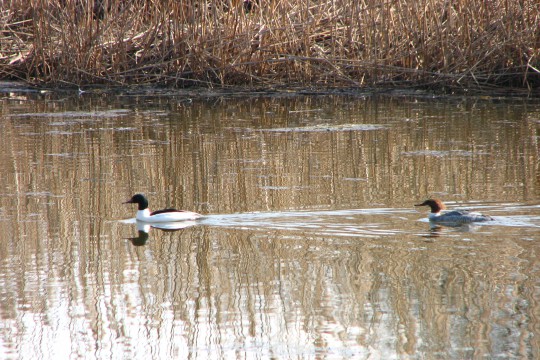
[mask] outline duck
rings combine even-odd
[[[174,208],[163,209],[151,212],[148,206],[148,199],[142,194],[136,194],[123,204],[138,204],[138,210],[136,214],[136,220],[149,223],[162,223],[169,222],[167,223],[191,220],[195,220],[204,216],[194,212],[174,209]]]
[[[446,209],[445,204],[439,199],[429,199],[419,204],[415,204],[415,206],[430,206],[431,211],[428,217],[430,222],[439,223],[465,224],[495,220],[490,216],[481,214],[477,212],[472,212],[468,210],[463,210],[441,211]]]

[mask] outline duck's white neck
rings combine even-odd
[[[142,221],[149,219],[150,217],[151,211],[147,208],[143,210],[138,210],[136,214],[136,219]]]

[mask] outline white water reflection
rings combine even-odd
[[[66,111],[50,112],[28,113],[23,113],[11,114],[8,116],[15,118],[25,117],[32,118],[45,118],[49,119],[62,118],[76,118],[73,122],[63,122],[61,123],[57,122],[53,122],[48,125],[69,124],[78,123],[84,121],[88,121],[83,118],[110,118],[123,116],[127,116],[131,111],[126,109],[111,109],[113,110],[99,111],[92,111],[88,112],[82,111]]]
[[[322,124],[314,126],[293,127],[283,128],[259,129],[256,131],[267,132],[282,132],[286,133],[291,132],[316,132],[339,131],[364,131],[379,130],[383,130],[388,127],[383,125],[365,124],[344,124],[338,125]]]

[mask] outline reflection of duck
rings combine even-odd
[[[149,223],[177,222],[178,221],[193,220],[203,217],[200,214],[193,212],[174,209],[172,208],[160,210],[152,212],[148,208],[148,201],[144,195],[140,194],[135,194],[130,200],[124,203],[134,203],[138,204],[138,210],[136,214],[136,220],[143,221]]]
[[[135,237],[128,238],[134,246],[141,246],[145,245],[148,240],[149,236],[148,232],[145,232],[140,230],[138,231],[138,235],[139,236]]]
[[[481,222],[493,220],[492,217],[475,212],[473,212],[466,210],[456,210],[445,212],[441,211],[447,208],[440,199],[429,199],[420,204],[416,204],[415,206],[428,206],[431,208],[431,212],[428,217],[431,222],[439,223],[454,224],[458,225],[461,224],[466,224],[476,222]]]
[[[197,222],[193,221],[173,222],[166,223],[166,222],[150,224],[150,223],[140,221],[136,221],[138,233],[137,237],[128,238],[134,246],[141,246],[145,245],[149,238],[149,233],[151,228],[161,229],[162,231],[171,232],[177,231],[191,226],[197,225]]]
[[[145,245],[149,237],[149,233],[151,226],[150,224],[137,221],[136,221],[138,233],[138,237],[132,237],[127,239],[130,240],[134,246],[141,246]]]

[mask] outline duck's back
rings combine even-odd
[[[454,210],[452,211],[445,212],[437,216],[431,217],[430,220],[438,222],[464,223],[480,222],[492,220],[494,219],[489,216],[485,215],[476,212],[472,212],[467,210]]]

